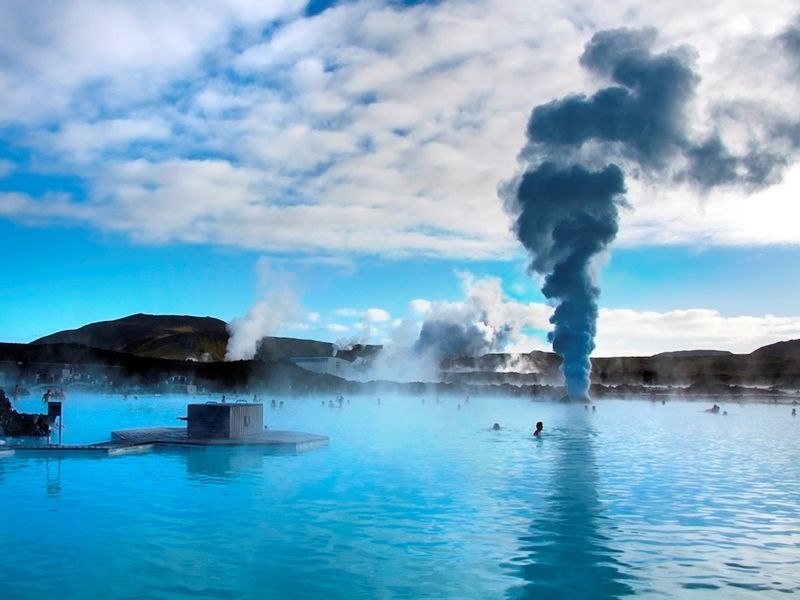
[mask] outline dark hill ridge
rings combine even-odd
[[[800,387],[800,340],[791,340],[763,346],[750,354],[737,354],[716,350],[700,350],[665,352],[648,357],[593,358],[592,382],[610,385],[691,385],[711,382],[720,384]],[[86,351],[75,349],[74,344],[145,358],[178,361],[203,358],[203,354],[213,362],[223,362],[228,339],[226,324],[223,320],[207,317],[138,314],[116,320],[90,324],[75,330],[59,332],[32,342],[34,347],[46,344],[68,344],[79,355]],[[554,353],[535,351],[522,355],[490,354],[480,357],[464,357],[445,360],[441,366],[450,381],[470,381],[476,377],[490,381],[515,381],[513,374],[526,374],[528,380],[538,382],[560,382],[559,370],[560,360]],[[264,337],[257,356],[259,362],[282,362],[291,357],[333,356],[335,346],[328,342],[277,337]],[[347,360],[363,357],[367,359],[379,351],[381,346],[357,346],[350,350],[339,351],[336,355]],[[62,347],[62,355],[53,358],[54,362],[80,362]],[[135,363],[138,370],[149,370],[149,364]]]
[[[72,344],[146,357],[176,360],[197,360],[207,362],[219,362],[224,361],[229,335],[226,322],[216,318],[179,315],[152,315],[140,313],[115,320],[93,323],[74,330],[61,331],[35,340],[31,344]],[[268,336],[262,339],[257,356],[258,360],[279,361],[294,357],[314,357],[333,356],[334,344],[320,341]],[[336,355],[346,360],[353,360],[359,356],[372,355],[381,347],[357,345],[351,349],[338,351]]]
[[[800,358],[800,339],[792,340],[779,342],[762,347],[751,353],[751,356],[764,357],[773,357],[777,358],[782,357],[796,357]]]
[[[181,360],[192,359],[201,360],[205,357],[212,361],[223,361],[229,335],[225,321],[210,317],[136,314],[120,319],[89,324],[78,329],[63,331],[37,339],[31,344],[79,344],[85,346],[148,357]]]
[[[712,350],[704,350],[700,349],[698,350],[688,350],[663,352],[652,355],[652,358],[700,357],[719,356],[729,356],[734,354],[728,351]]]

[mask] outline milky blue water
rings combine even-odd
[[[9,599],[50,598],[102,599],[419,598],[614,598],[623,596],[713,598],[800,596],[800,418],[791,418],[789,406],[724,404],[729,416],[704,414],[706,403],[603,400],[594,413],[578,406],[513,399],[435,399],[416,397],[351,398],[341,409],[320,406],[330,398],[286,399],[284,409],[264,408],[267,426],[330,435],[330,447],[302,453],[275,454],[253,449],[170,449],[139,455],[100,458],[7,456],[0,459],[0,597]],[[104,441],[112,429],[154,425],[179,425],[188,397],[143,397],[125,402],[118,396],[73,396],[64,401],[65,443]],[[546,424],[543,439],[533,439],[530,432],[538,419]],[[19,408],[38,411],[42,404],[28,399]],[[489,430],[496,420],[503,429]]]

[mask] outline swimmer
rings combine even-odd
[[[718,405],[714,404],[711,408],[707,409],[705,412],[713,414],[717,414],[720,412],[720,408]]]
[[[535,437],[539,437],[541,434],[543,430],[543,422],[540,421],[536,423],[536,428],[533,433],[534,438]]]
[[[221,403],[226,403],[226,397],[223,393],[221,400]]]
[[[791,412],[792,417],[793,416],[796,416],[796,410],[794,407]]]
[[[596,406],[594,405],[592,405],[592,410],[593,412],[596,411]]]
[[[495,422],[492,426],[492,430],[496,431],[500,430],[501,427],[500,427],[499,423]]]
[[[272,397],[270,406],[273,408],[275,408],[277,405],[276,400],[273,398]]]

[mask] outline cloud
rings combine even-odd
[[[391,317],[390,313],[382,309],[378,308],[371,308],[365,311],[363,318],[368,322],[373,323],[379,323],[388,321]]]
[[[15,160],[14,170],[78,175],[85,181],[85,196],[55,188],[33,198],[22,188],[0,199],[0,214],[20,222],[57,223],[68,221],[127,236],[140,243],[202,243],[272,252],[290,250],[331,257],[356,254],[419,255],[476,258],[510,256],[515,246],[494,188],[512,174],[530,105],[595,87],[574,59],[595,30],[621,25],[658,27],[663,45],[690,44],[698,48],[697,112],[707,114],[724,100],[747,98],[764,93],[738,78],[718,76],[728,61],[747,66],[729,51],[733,39],[781,40],[790,50],[796,6],[785,0],[770,0],[748,7],[737,1],[682,0],[666,9],[643,1],[522,3],[512,0],[479,0],[403,7],[370,0],[339,4],[313,17],[302,16],[306,4],[300,0],[148,3],[87,0],[35,3],[11,0],[0,7],[0,91],[0,141],[29,152],[31,159]],[[798,243],[798,236],[771,235],[764,222],[780,227],[787,221],[779,212],[762,215],[755,202],[744,202],[731,220],[671,219],[673,209],[658,221],[661,240],[700,237],[710,243]],[[780,89],[768,106],[792,112],[792,86],[772,87],[785,76],[776,63],[768,90]],[[785,182],[774,189],[781,207],[796,195],[796,183]],[[727,128],[718,132],[728,148],[750,138]],[[620,231],[627,244],[648,244],[651,237]],[[679,199],[665,198],[670,208],[697,194],[686,190]],[[630,192],[628,199],[635,206],[641,199]],[[716,132],[696,131],[698,139]]]
[[[745,315],[727,317],[714,310],[706,309],[691,309],[662,312],[638,311],[627,309],[601,309],[599,318],[596,356],[644,356],[666,351],[700,349],[727,350],[736,353],[749,353],[761,346],[783,340],[800,338],[800,316],[781,317],[772,315],[753,316]]]
[[[339,334],[344,333],[348,333],[353,329],[349,326],[336,323],[330,323],[325,326],[328,331]]]
[[[423,315],[430,311],[432,304],[429,300],[421,299],[416,299],[409,302],[409,310],[413,313],[419,315]]]

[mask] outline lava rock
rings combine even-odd
[[[7,397],[4,390],[0,389],[0,429],[6,437],[43,437],[49,435],[51,431],[50,423],[47,415],[21,413],[17,412],[12,406],[10,401]]]

